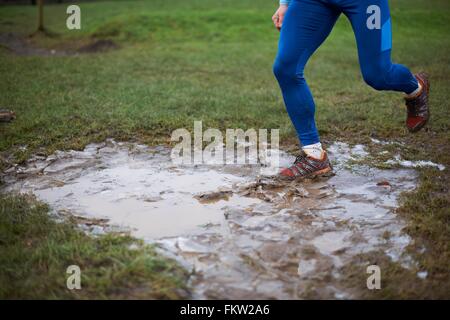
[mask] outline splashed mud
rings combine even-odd
[[[255,166],[174,166],[170,160],[170,150],[164,147],[151,147],[109,140],[105,143],[88,145],[84,151],[58,152],[49,157],[35,157],[23,166],[12,168],[5,174],[3,191],[33,192],[57,212],[79,216],[80,223],[93,232],[106,232],[114,228],[128,230],[134,235],[157,245],[164,254],[175,258],[194,273],[191,279],[194,298],[254,299],[259,298],[294,299],[314,296],[318,298],[351,298],[353,294],[339,287],[340,267],[357,254],[377,249],[383,250],[394,260],[401,260],[404,249],[410,242],[409,237],[402,233],[403,223],[393,212],[400,192],[414,189],[417,177],[413,169],[383,170],[356,165],[350,168],[345,164],[350,160],[368,155],[363,146],[350,147],[342,142],[333,145],[328,149],[336,171],[335,177],[294,183],[278,182]],[[294,160],[291,155],[281,152],[282,166]]]

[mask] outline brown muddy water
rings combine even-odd
[[[350,147],[343,143],[335,143],[328,149],[337,174],[333,177],[294,183],[278,182],[270,177],[271,173],[256,166],[174,166],[170,159],[170,149],[161,146],[151,147],[129,143],[119,143],[109,140],[104,143],[88,145],[83,151],[58,152],[48,157],[35,156],[24,165],[9,169],[3,177],[5,183],[2,191],[32,192],[41,200],[48,203],[56,214],[71,214],[79,217],[80,226],[88,232],[95,234],[113,231],[128,231],[135,236],[157,245],[160,252],[175,259],[192,272],[190,283],[194,298],[253,299],[257,298],[296,299],[312,296],[320,298],[358,298],[339,287],[340,267],[357,254],[380,249],[407,267],[409,259],[403,253],[411,239],[401,231],[405,224],[394,212],[401,192],[414,189],[418,175],[410,168],[383,170],[348,163],[367,155],[364,146]],[[290,164],[295,157],[280,151],[281,165]]]

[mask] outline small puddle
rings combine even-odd
[[[128,231],[135,236],[157,245],[162,253],[174,258],[187,268],[194,271],[191,280],[194,298],[259,299],[299,299],[314,291],[315,296],[322,298],[351,298],[351,293],[342,291],[334,280],[339,279],[339,268],[357,254],[381,248],[394,260],[399,260],[410,239],[400,231],[405,225],[394,213],[399,193],[415,188],[417,173],[412,169],[381,170],[360,165],[347,166],[348,161],[367,156],[364,146],[350,147],[343,143],[336,143],[328,149],[336,171],[335,177],[295,183],[278,183],[256,166],[174,166],[170,159],[170,149],[160,146],[152,147],[109,140],[104,143],[88,145],[83,151],[57,152],[48,158],[36,156],[25,165],[12,168],[5,173],[3,191],[31,192],[51,206],[58,213],[79,216],[80,225],[89,232],[100,233],[115,230]],[[291,163],[295,157],[281,151],[282,166]]]

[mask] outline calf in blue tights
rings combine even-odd
[[[344,14],[350,21],[356,38],[361,71],[365,82],[376,90],[391,90],[405,93],[408,112],[406,124],[409,130],[413,132],[420,130],[426,123],[429,117],[428,106],[429,80],[425,74],[413,75],[407,67],[391,63],[391,46],[392,42],[391,21],[388,0],[281,0],[280,8],[273,18],[275,25],[281,30],[278,53],[273,68],[281,89],[288,114],[296,130],[304,152],[297,159],[293,166],[282,171],[281,176],[292,178],[317,175],[331,171],[328,158],[322,149],[314,118],[315,106],[313,97],[304,77],[304,69],[307,61],[328,36],[340,14]]]

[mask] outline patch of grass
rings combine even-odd
[[[442,279],[437,278],[429,273],[426,279],[422,279],[418,277],[417,273],[424,270],[417,266],[411,266],[410,269],[405,269],[400,263],[392,261],[384,252],[376,251],[356,256],[351,263],[346,264],[342,269],[344,276],[340,281],[340,285],[350,291],[356,297],[363,299],[448,299],[448,293],[450,289],[448,278]],[[376,265],[380,267],[381,285],[380,289],[369,290],[366,284],[367,278],[371,275],[366,272],[369,265]]]
[[[408,225],[406,232],[412,236],[415,241],[414,245],[410,250],[418,262],[421,269],[427,271],[430,277],[435,283],[433,291],[442,292],[441,298],[449,298],[450,288],[450,194],[449,186],[450,176],[448,169],[444,172],[438,172],[435,170],[424,170],[421,174],[421,183],[417,190],[413,193],[404,195],[404,202],[397,212],[407,219]],[[425,252],[420,251],[425,247]]]
[[[407,248],[405,254],[413,258],[415,263],[406,268],[401,263],[392,261],[384,252],[375,251],[357,256],[354,260],[344,266],[342,270],[344,274],[341,283],[344,287],[353,291],[356,296],[368,299],[448,299],[450,291],[450,192],[449,188],[450,176],[449,170],[439,171],[435,169],[420,169],[419,182],[418,188],[411,192],[403,194],[401,198],[401,206],[395,211],[406,220],[407,226],[404,231],[412,237],[413,241]],[[431,154],[431,159],[448,165],[450,161],[450,144],[443,138],[438,138],[432,143],[419,143],[413,139],[404,139],[405,146],[391,145],[386,146],[372,145],[371,152],[376,155],[380,151],[387,151],[391,159],[394,153],[400,152],[404,158],[409,160],[424,159]],[[382,275],[382,290],[368,290],[365,285],[368,275],[365,268],[370,265],[379,265]],[[380,162],[386,161],[385,155],[372,158],[372,165],[380,166]],[[426,280],[418,277],[418,272],[427,272]],[[386,233],[385,238],[389,239],[390,235]]]
[[[57,222],[49,215],[48,207],[29,196],[10,196],[0,195],[0,299],[124,299],[171,299],[182,298],[186,296],[185,283],[187,274],[176,263],[155,253],[154,248],[128,236],[108,235],[91,237],[78,230],[72,221]],[[69,290],[66,286],[66,268],[71,265],[78,265],[81,270],[81,290]]]

